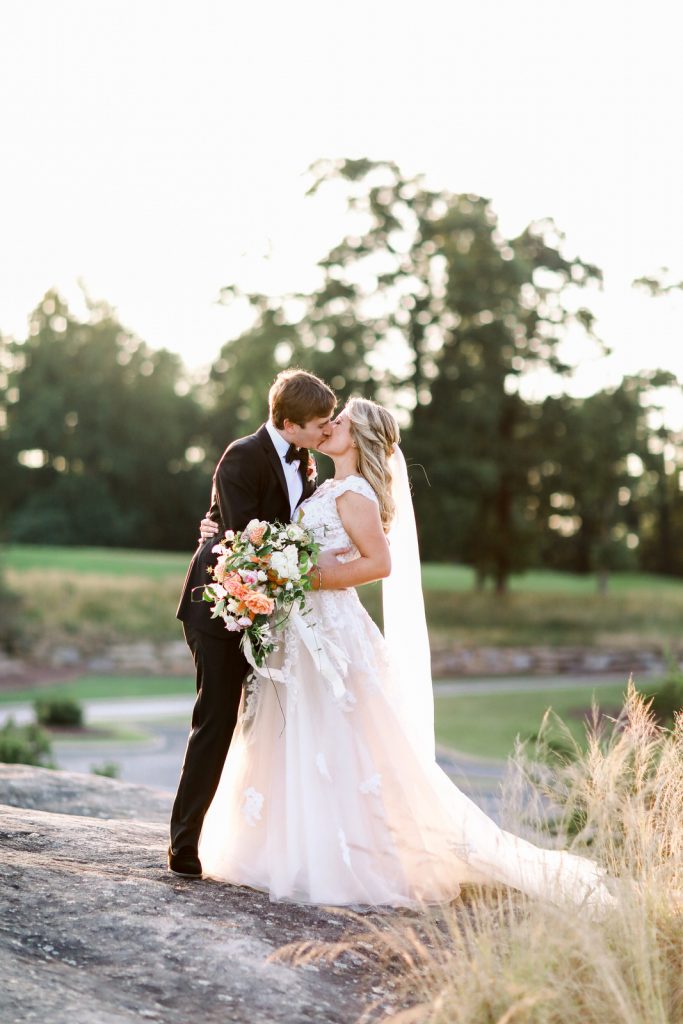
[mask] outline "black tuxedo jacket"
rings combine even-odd
[[[230,444],[220,459],[214,474],[209,515],[219,526],[219,535],[199,545],[188,568],[176,615],[179,619],[193,628],[235,642],[242,634],[228,632],[220,618],[212,620],[209,604],[201,600],[201,590],[192,591],[211,581],[207,570],[216,563],[217,555],[212,554],[212,548],[226,530],[242,530],[251,519],[286,522],[291,519],[289,494],[281,460],[264,424],[256,433],[237,440]],[[315,480],[307,480],[308,450],[301,449],[302,458],[299,464],[303,483],[302,501],[315,491]]]

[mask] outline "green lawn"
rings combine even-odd
[[[516,735],[526,737],[538,731],[546,708],[551,707],[561,717],[577,740],[581,741],[586,737],[580,713],[590,710],[593,692],[597,693],[598,704],[609,715],[621,708],[625,685],[602,686],[597,690],[570,688],[552,691],[435,697],[435,713],[437,742],[469,754],[492,758],[504,759],[512,752]]]
[[[19,573],[35,570],[60,571],[119,577],[140,577],[157,580],[171,577],[182,583],[192,552],[159,552],[143,550],[22,545],[10,545],[0,550],[0,561],[8,569]],[[510,578],[510,592],[515,593],[540,594],[591,595],[596,591],[595,577],[543,570],[535,570],[514,575]],[[423,567],[424,589],[435,592],[473,592],[474,572],[466,566],[426,563]],[[610,579],[610,592],[617,594],[648,591],[683,594],[683,580],[642,573],[614,573]]]
[[[86,749],[101,744],[137,744],[147,742],[153,738],[152,734],[142,729],[125,724],[118,725],[113,723],[108,725],[95,728],[90,732],[86,730],[82,732],[66,732],[58,729],[50,728],[45,729],[58,752],[60,748],[82,747]]]
[[[58,698],[65,697],[78,700],[103,699],[118,699],[142,697],[193,695],[195,691],[195,681],[189,677],[172,677],[84,676],[72,681],[30,688],[7,690],[0,690],[0,704],[19,702],[31,702],[42,697]]]
[[[511,593],[581,595],[592,595],[596,593],[596,579],[594,575],[579,575],[548,570],[533,570],[526,573],[512,575],[508,584]],[[609,593],[619,594],[648,591],[683,594],[683,579],[660,576],[644,573],[615,573],[610,576]],[[454,592],[472,591],[474,586],[474,573],[469,567],[427,563],[423,567],[423,583],[426,590]]]
[[[472,571],[462,566],[425,564],[423,574],[427,614],[432,640],[440,646],[567,645],[672,648],[678,644],[683,613],[683,580],[640,574],[613,574],[608,595],[597,595],[594,578],[539,570],[511,578],[510,592],[502,599],[490,591],[474,591]],[[84,650],[97,650],[108,644],[128,640],[168,641],[180,638],[175,609],[190,554],[87,548],[12,546],[0,553],[0,563],[7,567],[7,583],[20,597],[23,607],[18,618],[24,627],[26,646],[78,643]],[[381,624],[381,587],[376,584],[360,588],[359,595],[374,618]]]
[[[1,559],[3,565],[16,573],[25,573],[33,570],[85,574],[95,574],[110,577],[142,577],[153,581],[170,577],[182,583],[192,552],[174,553],[138,550],[21,545],[12,545],[2,550]]]

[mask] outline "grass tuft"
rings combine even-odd
[[[519,744],[511,761],[505,795],[506,827],[528,836],[531,830],[540,844],[563,847],[598,861],[613,876],[616,905],[597,917],[576,904],[551,904],[499,886],[468,887],[451,906],[365,917],[348,914],[349,931],[338,943],[284,946],[279,955],[302,963],[353,956],[376,980],[364,1020],[383,1020],[398,1024],[672,1024],[683,1020],[683,718],[680,714],[671,730],[659,726],[646,700],[630,682],[621,714],[610,724],[596,710],[584,748],[568,734],[565,748],[554,745],[554,756],[542,747],[548,721],[533,744]]]

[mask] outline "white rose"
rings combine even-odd
[[[286,576],[286,560],[282,553],[275,551],[271,557],[270,565],[272,570],[280,577]]]
[[[298,553],[297,548],[293,545],[289,545],[281,552],[274,552],[271,559],[271,566],[277,573],[280,578],[298,580],[300,577],[298,566]]]
[[[290,540],[293,541],[301,540],[303,533],[302,529],[296,524],[292,523],[287,528],[287,535]]]
[[[288,577],[291,579],[299,579],[300,575],[298,566],[299,556],[298,550],[296,546],[292,544],[287,546],[284,550],[283,554],[287,557],[289,568]]]

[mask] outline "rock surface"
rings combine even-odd
[[[89,816],[99,818],[142,819],[148,822],[167,823],[171,814],[172,796],[165,791],[118,781],[105,777],[53,770],[18,764],[0,764],[0,804],[29,809],[43,810],[64,814]]]
[[[455,679],[463,677],[554,676],[620,675],[626,680],[630,674],[640,677],[664,673],[667,668],[667,652],[658,647],[633,649],[617,647],[532,646],[522,647],[478,647],[468,648],[450,644],[441,646],[438,642],[432,643],[432,671],[434,679]],[[672,653],[680,665],[683,653],[679,650]]]
[[[180,880],[165,869],[169,795],[107,779],[11,765],[0,767],[0,799],[11,802],[0,807],[0,843],[3,924],[0,934],[0,1019],[3,1023],[37,1021],[46,1024],[122,1024],[150,1020],[170,1024],[225,1022],[347,1024],[358,1019],[369,1002],[392,1000],[391,993],[357,953],[347,952],[333,964],[298,966],[267,959],[286,943],[308,940],[335,941],[359,924],[343,913],[272,902],[261,893],[216,882]],[[371,1018],[385,1016],[382,1007]]]

